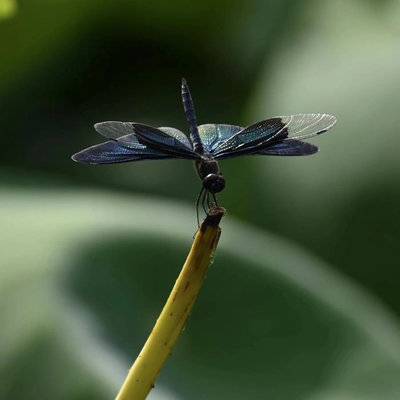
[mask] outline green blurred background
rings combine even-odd
[[[183,336],[149,398],[154,400],[219,399],[391,400],[400,398],[399,260],[400,220],[399,116],[400,96],[400,2],[348,0],[301,1],[285,0],[184,1],[0,0],[0,115],[2,139],[0,182],[0,399],[112,399],[153,324],[185,258],[195,227],[194,201],[201,185],[190,163],[183,161],[158,161],[97,167],[74,164],[69,155],[101,140],[91,125],[104,120],[134,121],[187,129],[178,92],[182,75],[189,81],[200,121],[244,125],[276,115],[316,112],[334,113],[339,119],[335,129],[314,141],[322,151],[308,158],[243,157],[221,163],[228,184],[220,200],[228,211],[217,257]]]

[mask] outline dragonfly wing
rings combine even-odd
[[[94,125],[95,130],[107,139],[118,140],[120,137],[135,133],[134,132],[133,127],[131,122],[111,121],[104,122],[99,122]]]
[[[233,125],[223,124],[205,124],[198,126],[198,129],[201,140],[207,152],[212,154],[218,145],[218,144],[231,138],[235,134],[243,129],[242,127]]]
[[[103,137],[117,141],[121,146],[131,149],[136,150],[143,150],[147,149],[147,146],[139,142],[137,136],[135,135],[133,127],[131,122],[109,121],[105,122],[101,122],[94,125],[95,130],[103,136]]]
[[[139,149],[136,150],[122,146],[117,141],[108,141],[85,149],[73,155],[72,159],[77,162],[88,164],[107,164],[118,163],[151,159],[159,159],[172,158],[172,156],[164,154],[149,148]]]
[[[285,130],[285,125],[280,118],[272,118],[267,120],[258,122],[241,130],[228,139],[218,144],[213,152],[217,156],[227,153],[239,151],[241,154],[244,149],[249,149],[264,143],[264,144],[274,139],[282,139],[287,136],[287,132]]]
[[[163,127],[159,129],[149,126],[132,122],[107,121],[94,124],[96,131],[106,138],[117,141],[121,146],[136,150],[152,148],[162,153],[166,153],[183,158],[197,158],[191,147],[190,142],[184,134],[175,128]]]
[[[192,146],[190,141],[186,135],[178,129],[170,127],[159,127],[158,129],[173,137],[174,137],[185,145],[187,148],[192,149]]]
[[[237,155],[247,153],[253,153],[260,149],[268,147],[271,143],[288,139],[301,139],[313,137],[327,131],[336,123],[336,118],[328,114],[297,114],[297,115],[277,117],[262,121],[248,127],[240,131],[229,139],[219,144],[215,150],[216,158],[228,158],[229,154],[238,153]]]
[[[323,133],[327,131],[335,125],[338,119],[334,116],[329,114],[298,114],[296,115],[288,116],[284,116],[280,117],[283,123],[285,123],[285,127],[288,133],[288,139],[305,139],[310,138]]]
[[[140,142],[145,144],[150,147],[168,154],[174,155],[176,157],[194,159],[201,157],[196,153],[194,152],[190,145],[189,146],[175,136],[178,130],[168,128],[167,131],[163,130],[146,125],[137,123],[133,123],[133,129]]]
[[[298,140],[292,139],[287,139],[280,142],[274,144],[262,150],[260,150],[252,154],[265,155],[290,156],[300,156],[311,155],[318,152],[318,147],[309,143]]]

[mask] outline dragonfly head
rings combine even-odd
[[[224,177],[220,174],[210,173],[203,180],[203,185],[205,189],[212,193],[218,193],[222,191],[225,187],[225,181]]]

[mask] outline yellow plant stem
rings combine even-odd
[[[163,309],[150,335],[128,374],[115,400],[144,400],[154,385],[155,381],[167,359],[171,353],[179,336],[182,331],[203,283],[205,277],[212,260],[220,235],[219,223],[224,213],[222,208],[214,208],[203,222],[196,235],[189,254]]]

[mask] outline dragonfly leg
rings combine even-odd
[[[203,193],[202,203],[202,207],[205,214],[208,215],[208,211],[206,205],[206,201],[207,203],[207,207],[208,205],[208,192],[206,189]]]
[[[214,193],[212,193],[212,197],[215,205],[217,207],[219,207],[218,202],[216,196],[216,194]]]
[[[210,197],[210,193],[211,192],[207,191],[207,206],[208,210],[207,215],[209,215],[209,212],[212,207],[213,204]]]
[[[199,211],[200,201],[203,195],[204,190],[205,190],[203,186],[202,188],[198,195],[196,202],[196,210],[197,222],[198,228],[200,228],[200,224]]]

